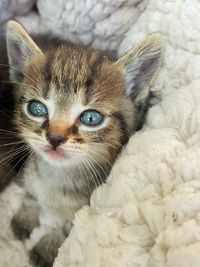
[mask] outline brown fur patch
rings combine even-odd
[[[78,129],[76,125],[69,126],[62,121],[56,120],[54,121],[50,121],[49,126],[47,131],[55,135],[56,136],[60,136],[64,138],[64,140],[66,140],[72,135],[77,135],[78,133]]]

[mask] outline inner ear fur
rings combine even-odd
[[[17,21],[12,20],[7,23],[6,32],[7,50],[8,58],[10,69],[10,77],[11,81],[18,82],[19,82],[25,71],[26,65],[31,59],[34,55],[42,55],[42,51],[40,49],[27,32]]]
[[[157,33],[153,33],[148,36],[134,48],[130,50],[124,55],[118,59],[117,63],[121,66],[124,77],[126,84],[126,95],[131,97],[133,99],[144,90],[151,85],[158,70],[160,65],[163,52],[163,40],[161,34]]]

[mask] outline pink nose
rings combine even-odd
[[[51,132],[47,132],[46,139],[47,137],[48,142],[52,145],[54,149],[61,145],[63,143],[64,143],[65,138],[64,137],[64,136],[54,134],[56,133]]]

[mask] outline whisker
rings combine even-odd
[[[26,73],[19,70],[7,64],[0,64],[0,67],[8,67],[8,68],[13,70],[17,72],[22,74],[32,81],[36,86],[38,86],[37,82],[34,80],[28,75]]]
[[[86,167],[87,165],[87,170],[89,173],[91,179],[92,177],[92,181],[94,184],[95,189],[97,186],[98,186],[96,182],[96,180],[94,176],[94,174],[91,170],[90,167],[91,169],[90,164],[91,163],[89,163],[87,158],[82,158],[83,162],[84,162],[83,166]]]
[[[1,145],[0,143],[0,147],[2,147],[14,145],[21,144],[25,142],[23,141],[19,141],[15,142],[12,142],[4,144]]]
[[[120,151],[121,150],[117,148],[116,150],[116,145],[112,144],[107,142],[106,144],[102,143],[95,143],[94,142],[95,146],[105,147],[105,149],[112,148],[116,151]]]
[[[8,136],[4,134],[2,135],[0,135],[0,139],[7,139],[5,140],[9,139],[7,140],[12,139],[12,141],[14,137],[12,136]]]
[[[12,172],[19,163],[29,154],[29,151],[27,151],[23,156],[23,157],[19,159],[15,165],[14,165],[12,169],[11,167],[11,169],[3,179],[4,180],[0,182],[3,183],[4,183],[6,179],[9,175],[11,172],[12,174]],[[24,166],[25,162],[24,162],[20,168],[19,172],[18,173],[15,178],[17,178],[19,174],[19,173],[23,166]]]
[[[23,159],[29,154],[29,155],[23,163],[18,172],[16,178],[17,179],[20,174],[22,169],[27,161],[30,160],[35,152],[31,149],[30,150],[29,149]],[[19,163],[18,161],[17,165]],[[17,166],[16,164],[15,168]]]
[[[101,169],[103,173],[105,178],[107,177],[107,174],[103,168],[98,162],[98,161],[93,158],[95,157],[92,157],[89,153],[88,156],[89,157],[92,159],[90,160],[97,164],[100,169]],[[101,174],[99,177],[101,181],[99,182],[103,183],[104,181],[102,178]]]
[[[1,113],[7,117],[11,119],[13,118],[7,113],[5,112],[10,112],[10,110],[4,108],[0,110]]]
[[[92,163],[90,159],[90,156],[89,158],[87,153],[84,158],[85,159],[87,163],[89,168],[91,168],[91,170],[94,176],[95,175],[94,179],[95,177],[95,180],[96,186],[94,187],[98,187],[99,185],[99,181],[98,176],[99,174],[97,172],[97,168],[94,168]]]
[[[91,170],[92,174],[93,172],[92,178],[94,178],[95,186],[96,187],[98,187],[100,185],[99,178],[98,180],[99,172],[98,174],[96,167],[95,169],[91,161],[87,156],[86,154],[85,157],[86,158],[84,158],[88,164],[89,170]]]
[[[3,133],[12,134],[16,136],[17,132],[15,132],[3,129],[0,128],[0,134],[2,132]]]
[[[109,164],[110,168],[111,167],[114,165],[100,153],[96,151],[95,152],[95,153],[92,151],[89,152],[94,156],[94,158],[97,156],[101,157],[105,162]],[[93,157],[92,158],[93,160]]]
[[[9,155],[4,158],[0,161],[0,165],[1,164],[6,161],[6,163],[7,163],[13,159],[14,159],[14,157],[23,152],[26,151],[27,147],[23,148],[25,147],[21,148],[22,147],[18,148],[13,151],[14,150],[10,151],[9,151],[5,153],[4,153],[0,155],[3,156],[10,153],[13,153]]]
[[[6,80],[2,81],[2,83],[7,83],[12,84],[16,85],[14,84],[21,86],[27,87],[31,87],[32,89],[36,89],[36,87],[32,86],[34,85],[19,82],[9,81],[4,81]]]
[[[92,189],[91,187],[90,180],[89,181],[87,173],[85,169],[85,165],[80,161],[79,160],[79,164],[78,167],[81,175],[82,172],[80,171],[82,170],[85,176],[87,184],[88,192],[88,193],[92,192],[93,187]]]

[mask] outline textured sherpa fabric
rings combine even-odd
[[[104,50],[116,50],[123,39],[125,34],[135,22],[140,14],[139,12],[140,6],[138,5],[141,0],[99,0],[101,1],[93,0],[57,0],[56,2],[49,0],[38,0],[37,5],[40,15],[48,25],[57,35],[62,36],[74,42],[80,42]]]
[[[34,0],[0,0],[0,23],[6,22],[9,19],[16,16],[22,15],[26,15],[32,8],[36,1]]]
[[[109,50],[114,51],[118,48],[126,33],[135,22],[146,5],[146,1],[138,0],[67,0],[58,0],[54,1],[50,0],[18,0],[6,1],[2,0],[0,3],[0,22],[1,22],[13,17],[23,24],[28,31],[35,33],[52,32],[53,34],[77,43],[81,43],[105,50]],[[29,12],[32,6],[31,12],[27,13],[28,10]]]
[[[126,33],[136,21],[141,12],[141,10],[145,8],[145,1],[137,0],[86,0],[58,0],[54,1],[50,0],[39,0],[35,1],[31,0],[22,0],[16,1],[12,0],[11,5],[7,5],[9,1],[0,1],[0,16],[1,14],[0,22],[14,16],[20,22],[30,31],[34,33],[51,32],[54,34],[77,43],[81,43],[105,50],[109,50],[113,51],[118,48]],[[26,14],[26,8],[30,8],[34,1],[38,11],[33,10],[30,13]],[[16,2],[20,2],[19,3],[16,11]],[[21,9],[21,13],[17,12]]]
[[[129,29],[119,48],[119,54],[123,53],[145,36],[151,32],[158,31],[162,33],[166,42],[163,63],[158,77],[151,91],[155,94],[154,105],[150,108],[144,128],[132,137],[115,164],[106,184],[96,189],[91,198],[91,205],[84,207],[76,214],[72,231],[61,247],[58,256],[55,260],[54,267],[192,267],[200,267],[200,119],[200,2],[195,0],[178,0],[170,1],[151,0],[145,1],[135,22]],[[24,193],[13,184],[0,196],[0,252],[0,267],[17,267],[28,266],[26,252],[22,244],[13,238],[9,228],[9,220],[19,204]],[[106,25],[112,28],[113,24]]]

